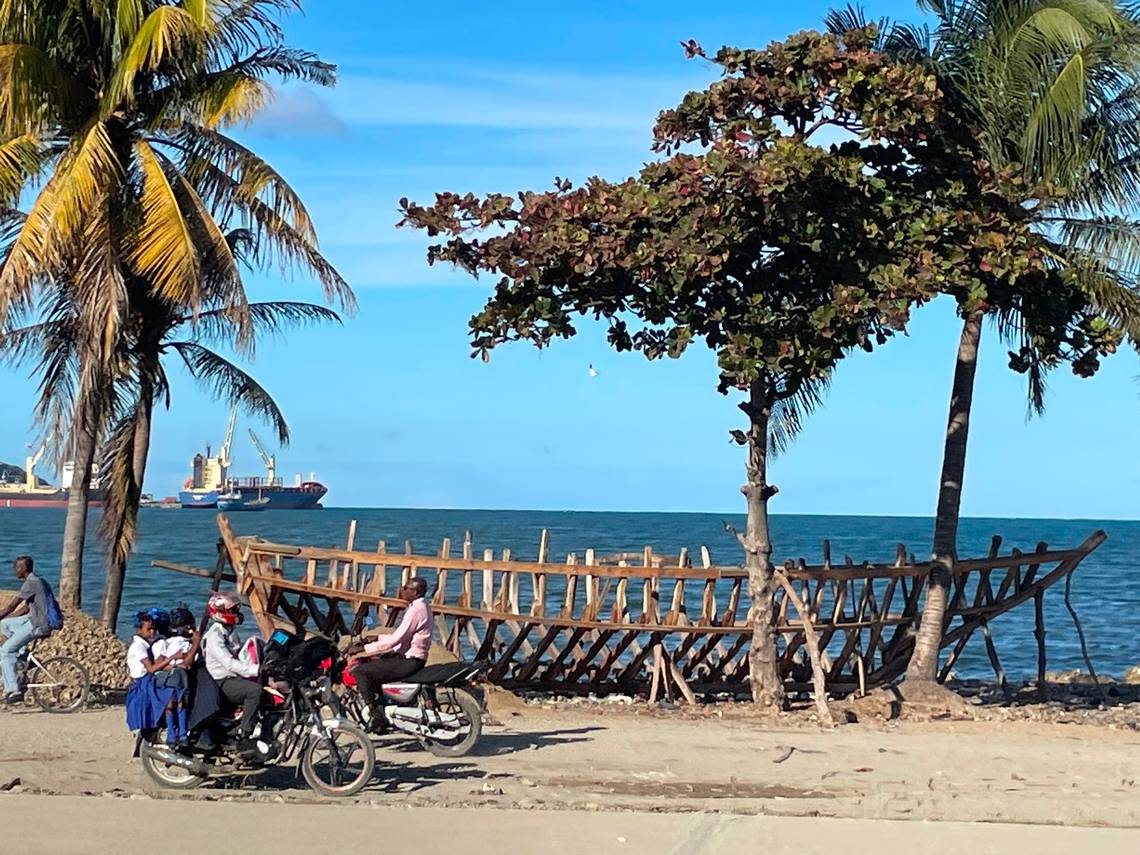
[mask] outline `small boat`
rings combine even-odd
[[[237,511],[264,511],[270,503],[270,499],[260,496],[254,498],[245,496],[237,490],[217,495],[217,510],[230,512]]]

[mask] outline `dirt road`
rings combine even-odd
[[[732,851],[678,847],[713,821],[726,842],[750,828],[744,817],[762,825],[779,817],[875,820],[858,826],[860,835],[901,828],[914,845],[932,828],[948,834],[956,823],[976,823],[980,851],[1003,851],[1001,824],[1021,825],[1044,845],[1085,843],[1075,851],[1109,851],[1123,840],[1130,846],[1118,851],[1140,852],[1140,733],[1104,727],[983,722],[899,723],[884,727],[848,726],[829,732],[709,718],[698,721],[600,711],[499,713],[501,724],[488,727],[475,756],[443,761],[398,738],[379,744],[376,780],[343,811],[313,806],[328,818],[315,823],[330,834],[341,827],[414,821],[448,844],[447,827],[509,828],[512,835],[536,824],[534,846],[553,844],[555,831],[585,845],[584,833],[631,837],[619,829],[635,827],[662,852]],[[16,817],[68,816],[74,804],[77,817],[119,817],[131,828],[137,816],[213,817],[264,816],[268,828],[282,829],[274,803],[291,803],[289,817],[310,815],[302,806],[320,801],[284,769],[229,789],[208,787],[183,795],[152,790],[131,754],[132,741],[123,724],[121,709],[53,717],[33,712],[0,714],[0,787],[18,777],[21,783],[0,799],[6,853]],[[843,840],[843,824],[811,823],[811,840],[826,826]],[[589,835],[593,852],[620,851]],[[65,833],[52,822],[38,823],[40,834]],[[258,851],[253,836],[241,845],[242,854]],[[379,808],[416,808],[413,813],[374,811]],[[793,836],[801,825],[778,826]],[[85,832],[75,846],[86,846],[91,836]],[[96,850],[52,847],[51,852]],[[880,820],[916,820],[883,825]]]

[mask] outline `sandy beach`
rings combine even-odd
[[[601,708],[553,710],[519,705],[497,711],[474,756],[440,760],[398,737],[379,743],[376,779],[358,798],[325,804],[283,769],[224,788],[210,786],[185,794],[154,790],[130,756],[132,744],[117,707],[54,718],[32,711],[0,714],[0,787],[20,779],[0,800],[6,852],[102,852],[115,827],[182,829],[191,841],[216,824],[240,835],[241,852],[267,851],[265,830],[276,829],[299,844],[309,834],[324,842],[293,851],[366,851],[369,830],[402,829],[391,841],[424,841],[423,852],[457,852],[455,833],[464,833],[463,852],[499,851],[508,838],[530,852],[742,852],[743,840],[773,840],[765,851],[823,851],[857,836],[883,853],[953,841],[982,852],[1140,851],[1140,732],[1115,726],[985,721],[902,722],[847,726],[830,731],[706,715],[699,718]]]

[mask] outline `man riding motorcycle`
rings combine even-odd
[[[213,593],[207,604],[206,612],[210,625],[202,638],[201,647],[207,672],[217,684],[222,697],[235,706],[241,706],[243,710],[239,728],[239,750],[256,753],[256,743],[252,738],[254,728],[257,722],[262,690],[258,680],[259,664],[243,661],[239,657],[241,642],[235,628],[243,619],[240,600],[234,593]]]

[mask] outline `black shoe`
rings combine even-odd
[[[250,738],[243,738],[238,742],[236,747],[239,758],[247,762],[264,762],[266,755],[259,746],[257,740]]]
[[[24,699],[24,692],[12,692],[3,697],[3,704],[12,705],[23,703]]]

